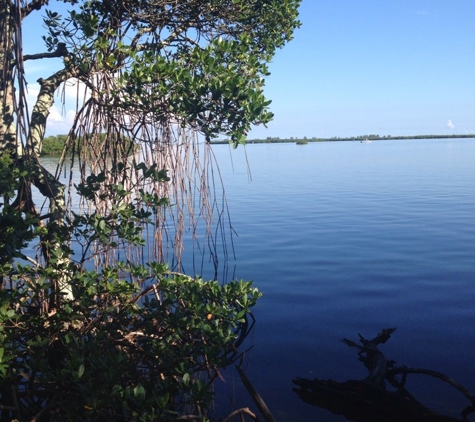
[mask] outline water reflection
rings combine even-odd
[[[365,422],[369,421],[408,422],[458,422],[467,421],[468,415],[475,412],[475,396],[463,386],[459,384],[440,372],[431,370],[398,366],[391,360],[387,360],[383,353],[378,349],[378,345],[385,343],[396,329],[392,328],[382,330],[375,338],[368,340],[359,335],[361,345],[347,339],[341,340],[351,347],[357,348],[359,359],[364,365],[370,374],[363,380],[350,380],[343,382],[337,382],[332,380],[296,378],[292,381],[297,387],[293,389],[304,402],[330,411],[335,414],[344,415],[348,420]],[[459,418],[444,415],[421,404],[406,387],[407,377],[411,374],[420,374],[428,376],[433,379],[439,379],[466,396],[471,404],[461,411]]]

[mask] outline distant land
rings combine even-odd
[[[451,135],[427,135],[405,136],[381,136],[373,134],[351,137],[318,138],[314,137],[310,138],[305,137],[301,138],[297,137],[284,138],[274,137],[268,137],[265,139],[250,139],[246,140],[246,144],[271,143],[289,143],[306,144],[312,142],[323,142],[350,141],[361,142],[367,140],[373,141],[415,139],[436,139],[459,138],[475,138],[475,134],[469,134],[459,135],[455,134]],[[60,156],[67,139],[67,135],[57,135],[45,138],[42,153],[41,155]],[[226,139],[224,140],[218,140],[210,142],[213,144],[227,144],[231,141]]]
[[[382,140],[399,140],[422,139],[437,139],[460,138],[475,138],[475,134],[471,134],[433,135],[424,135],[402,136],[383,136],[372,134],[364,135],[352,137],[343,137],[321,138],[314,137],[310,138],[306,137],[301,138],[297,137],[284,138],[276,137],[268,137],[264,139],[250,139],[246,140],[246,144],[269,143],[294,143],[303,144],[313,142],[358,141],[356,142],[367,140],[375,141]],[[230,141],[226,139],[224,140],[211,141],[212,144],[228,144]]]

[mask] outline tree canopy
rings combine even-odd
[[[50,202],[47,222],[62,222],[67,208],[63,202],[65,188],[58,179],[43,168],[39,159],[43,146],[48,114],[53,104],[55,92],[67,82],[78,87],[77,109],[66,146],[80,169],[83,181],[89,173],[107,173],[108,166],[126,162],[134,149],[134,161],[155,165],[169,171],[170,183],[152,187],[174,203],[176,233],[169,234],[179,245],[185,218],[190,218],[189,226],[194,230],[196,209],[205,221],[211,222],[208,172],[213,164],[212,152],[197,145],[202,140],[209,141],[221,134],[228,136],[236,145],[243,141],[251,125],[268,123],[272,117],[263,89],[268,64],[276,50],[292,38],[293,32],[299,25],[297,16],[300,0],[161,0],[133,1],[126,0],[88,1],[67,0],[53,3],[46,0],[2,0],[0,10],[1,26],[0,53],[3,75],[0,91],[3,101],[0,107],[0,151],[6,152],[18,162],[29,162],[30,180]],[[63,67],[38,80],[40,89],[30,117],[26,103],[24,62],[34,60],[47,60],[54,57],[62,58]],[[45,32],[43,36],[46,51],[23,55],[22,33],[28,29],[22,25],[31,13],[43,13]],[[191,204],[187,198],[186,183],[198,188],[199,203]],[[32,211],[32,202],[25,199],[29,194],[29,183],[25,183],[22,203]],[[104,201],[91,198],[98,212],[106,211]],[[129,173],[125,179],[133,181],[133,166],[127,166]],[[135,149],[130,139],[141,147]],[[162,247],[156,246],[158,258]],[[174,251],[179,255],[180,245]]]
[[[0,0],[0,303],[0,420],[81,420],[140,421],[173,420],[183,413],[187,420],[206,420],[212,382],[219,376],[218,367],[232,363],[240,356],[237,348],[247,334],[250,310],[261,294],[248,282],[210,283],[178,273],[184,231],[188,228],[196,237],[198,222],[203,220],[208,240],[215,213],[219,222],[226,209],[224,200],[219,208],[214,195],[220,183],[214,179],[214,162],[210,141],[220,135],[227,135],[235,145],[243,141],[251,125],[267,123],[272,117],[263,90],[267,67],[276,50],[290,40],[299,23],[296,17],[300,0]],[[57,93],[73,83],[77,90],[74,117],[56,173],[46,167],[41,156],[49,114]],[[61,65],[38,80],[39,92],[34,104],[28,104],[25,61],[61,59]],[[44,50],[24,55],[23,33],[34,29],[25,24],[32,13],[41,13],[44,18]],[[176,267],[169,269],[165,253],[170,248],[177,259]]]

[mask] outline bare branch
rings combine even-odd
[[[62,69],[46,79],[39,79],[38,81],[41,86],[35,105],[33,108],[28,139],[28,148],[38,156],[41,154],[42,144],[45,131],[47,118],[54,101],[54,93],[61,83],[66,81],[70,75],[66,69]]]
[[[56,50],[52,52],[46,53],[40,53],[36,54],[24,55],[23,58],[25,61],[28,60],[34,60],[47,58],[51,58],[64,57],[68,55],[68,51],[65,43],[59,43]]]
[[[21,8],[21,15],[22,19],[29,15],[31,12],[35,10],[39,10],[44,6],[48,4],[48,0],[33,0],[24,7]]]
[[[266,404],[249,379],[245,373],[242,368],[236,365],[236,369],[237,369],[243,383],[245,387],[251,396],[254,401],[256,405],[259,409],[266,422],[277,422],[273,416],[268,408]]]
[[[459,383],[453,380],[449,377],[437,371],[419,368],[409,368],[404,366],[402,367],[398,367],[393,369],[388,372],[388,377],[392,377],[395,375],[400,374],[404,375],[409,374],[421,374],[430,376],[441,380],[447,383],[458,390],[462,393],[475,405],[475,396],[465,387]]]
[[[250,416],[252,419],[253,420],[257,422],[259,421],[258,417],[248,408],[241,408],[234,411],[223,420],[223,422],[230,422],[235,416],[240,415],[246,414]]]

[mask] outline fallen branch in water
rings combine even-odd
[[[397,328],[390,328],[388,329],[383,329],[373,340],[366,340],[359,334],[360,341],[363,345],[363,347],[350,340],[346,339],[342,339],[343,342],[351,347],[355,347],[359,349],[359,360],[362,361],[370,373],[365,381],[375,385],[383,385],[386,374],[387,366],[387,362],[385,357],[381,351],[376,347],[380,344],[385,343],[396,329]]]
[[[341,383],[331,380],[309,379],[297,378],[292,381],[300,388],[293,388],[303,401],[329,410],[337,414],[341,414],[350,420],[356,421],[381,420],[387,421],[424,422],[457,422],[468,421],[467,416],[475,411],[475,396],[466,388],[440,372],[425,369],[411,368],[404,366],[396,367],[394,361],[388,361],[378,347],[389,339],[395,328],[389,328],[381,331],[375,338],[368,340],[359,335],[360,344],[348,339],[341,340],[347,345],[358,349],[359,359],[365,366],[370,374],[363,380],[350,380]],[[461,413],[462,419],[442,415],[425,407],[405,389],[408,374],[418,374],[427,375],[442,380],[462,393],[471,403]],[[386,382],[395,387],[395,391],[386,391]],[[397,380],[396,376],[402,376],[401,380]]]
[[[276,422],[275,418],[274,418],[263,399],[252,384],[247,376],[242,369],[242,368],[236,365],[239,374],[243,384],[251,396],[266,422]]]

